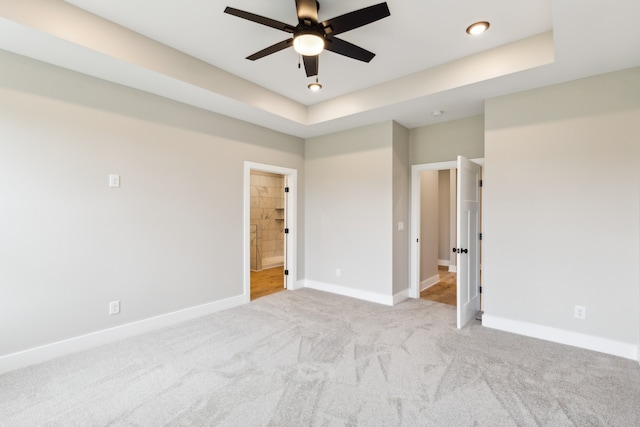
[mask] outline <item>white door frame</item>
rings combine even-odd
[[[439,170],[448,170],[457,168],[457,160],[451,161],[412,165],[411,176],[411,223],[410,227],[411,231],[410,262],[410,274],[409,297],[418,299],[420,296],[420,245],[419,241],[420,237],[420,200],[421,194],[420,175],[422,171]],[[484,158],[470,159],[477,164],[484,165]]]
[[[297,285],[296,281],[297,275],[296,269],[297,263],[297,248],[296,244],[297,228],[297,212],[296,208],[297,204],[297,170],[278,166],[245,161],[244,166],[244,226],[243,237],[244,259],[243,267],[244,299],[245,302],[250,302],[250,204],[251,170],[273,173],[286,176],[289,189],[288,197],[286,199],[285,213],[286,217],[285,222],[290,232],[284,235],[286,251],[285,255],[286,259],[285,261],[288,271],[287,289],[296,289]]]

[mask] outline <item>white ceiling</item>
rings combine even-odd
[[[301,137],[313,136],[385,120],[395,120],[409,128],[483,113],[483,101],[487,98],[610,71],[640,65],[640,34],[636,21],[640,13],[639,0],[449,0],[387,0],[391,16],[339,36],[377,54],[369,64],[328,52],[320,54],[319,78],[324,87],[320,93],[311,93],[306,87],[311,80],[298,65],[298,57],[291,48],[256,61],[243,59],[248,55],[287,38],[289,34],[223,13],[226,5],[296,25],[295,0],[250,1],[238,0],[45,0],[16,1],[0,0],[0,48]],[[379,2],[379,0],[321,0],[319,16],[322,21]],[[479,19],[491,22],[490,31],[478,37],[467,36],[465,28]],[[445,114],[437,120],[430,115],[433,110],[445,110]]]

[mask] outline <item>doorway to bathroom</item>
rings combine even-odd
[[[250,286],[251,300],[284,290],[284,268],[285,192],[286,184],[284,175],[256,170],[250,170],[250,266]]]
[[[246,302],[293,287],[295,272],[295,228],[296,170],[249,162],[245,162],[245,276],[244,293]]]

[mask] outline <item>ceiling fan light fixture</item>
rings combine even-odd
[[[324,39],[322,36],[314,32],[303,32],[295,36],[294,37],[293,43],[295,51],[301,55],[306,56],[315,56],[322,52],[325,44]]]
[[[490,23],[486,21],[481,21],[471,24],[466,30],[466,32],[470,35],[477,35],[481,34],[485,32],[489,29],[490,25]]]

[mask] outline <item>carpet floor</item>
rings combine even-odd
[[[455,328],[455,307],[423,300],[408,300],[393,308],[307,289],[281,292],[232,309],[13,372],[0,376],[0,426],[443,426],[640,426],[640,367],[637,362],[484,328],[475,321],[460,331]]]

